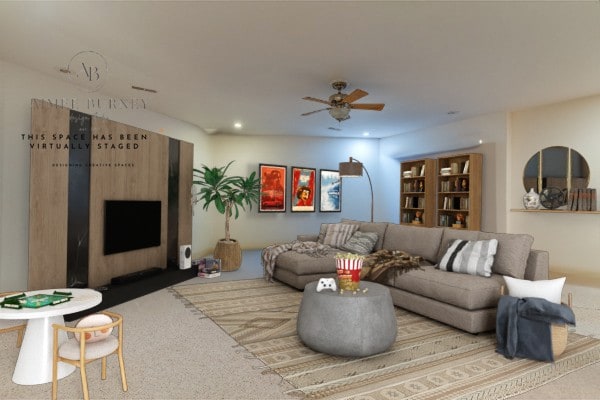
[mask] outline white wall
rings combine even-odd
[[[600,147],[600,95],[534,108],[512,113],[510,135],[510,179],[506,189],[510,208],[518,209],[522,207],[522,197],[525,192],[522,180],[524,166],[532,155],[543,148],[551,146],[563,146],[570,147],[577,151],[587,160],[590,170],[590,178],[589,187],[597,189],[600,185],[600,159],[598,151]],[[509,231],[529,233],[535,238],[534,247],[550,250],[551,275],[567,275],[569,281],[580,281],[588,284],[590,279],[600,283],[600,214],[550,213],[534,213],[510,212],[508,216]]]
[[[378,167],[379,140],[318,138],[277,136],[241,136],[217,135],[211,138],[211,146],[216,164],[208,166],[221,166],[235,159],[229,171],[235,175],[246,175],[258,170],[259,163],[316,168],[318,175],[320,169],[330,169],[337,170],[339,161],[347,161],[351,155],[363,162],[372,178],[375,191],[381,186],[380,171]],[[299,233],[318,233],[321,222],[338,222],[342,218],[350,218],[364,220],[370,220],[370,191],[366,175],[361,178],[344,178],[342,186],[342,213],[320,213],[317,204],[315,213],[290,212],[290,184],[289,180],[290,168],[288,168],[288,193],[286,213],[259,213],[255,208],[250,212],[242,214],[238,220],[233,220],[231,226],[232,237],[239,240],[243,249],[258,249],[270,244],[292,241]],[[214,243],[224,235],[224,217],[212,208],[209,212]],[[375,219],[383,219],[382,214],[376,210]],[[196,212],[204,212],[198,204]]]
[[[0,61],[0,222],[0,290],[26,290],[28,270],[29,160],[29,150],[27,141],[22,140],[21,135],[30,133],[31,123],[31,107],[30,102],[32,98],[51,99],[69,99],[69,107],[74,103],[76,109],[82,112],[102,115],[110,119],[193,143],[195,164],[202,160],[212,160],[212,156],[208,148],[208,136],[195,126],[143,109],[110,109],[106,107],[108,102],[104,100],[102,109],[88,109],[88,98],[108,99],[95,93],[86,93],[67,82],[9,63]],[[203,225],[204,215],[197,213],[194,218],[193,247],[199,249],[207,247],[204,243],[210,240],[197,228]],[[151,108],[152,100],[147,95],[146,106]],[[138,95],[132,92],[132,97]]]
[[[482,231],[507,232],[506,219],[507,208],[504,192],[506,183],[507,119],[505,113],[496,113],[454,122],[405,134],[382,139],[380,145],[380,169],[386,173],[385,183],[390,195],[384,197],[385,203],[381,205],[385,211],[384,220],[399,222],[399,195],[391,196],[400,192],[400,161],[424,158],[436,158],[450,154],[474,152],[483,153],[482,216]]]

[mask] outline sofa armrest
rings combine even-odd
[[[318,239],[319,234],[299,234],[301,235],[297,235],[297,240],[302,242],[309,241],[316,242]]]
[[[549,279],[549,254],[547,251],[531,249],[527,262],[524,278],[528,280],[544,280]]]

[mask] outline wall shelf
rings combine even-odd
[[[582,211],[564,210],[538,209],[510,209],[511,212],[519,212],[540,213],[560,213],[567,214],[565,213],[574,214],[600,214],[600,211]]]

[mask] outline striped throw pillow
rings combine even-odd
[[[471,241],[463,240],[454,240],[449,247],[439,264],[439,269],[452,272],[463,273],[487,277],[491,276],[492,265],[494,261],[494,255],[496,254],[498,242],[495,238],[488,240]]]
[[[340,247],[340,249],[354,253],[361,254],[370,254],[375,246],[377,242],[378,238],[378,234],[374,232],[366,232],[356,231],[348,241]]]
[[[344,244],[348,241],[352,235],[356,232],[359,226],[354,224],[344,224],[341,223],[337,224],[331,224],[327,226],[327,229],[323,240],[323,244],[328,245],[332,247],[338,248]]]

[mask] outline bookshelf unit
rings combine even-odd
[[[438,158],[437,167],[437,226],[451,227],[459,229],[477,230],[481,229],[482,166],[482,153],[471,153]],[[462,224],[456,223],[462,219]]]
[[[436,162],[432,158],[402,162],[400,179],[401,183],[400,210],[400,223],[415,226],[431,227],[435,225],[435,190]],[[421,212],[420,223],[415,218]]]

